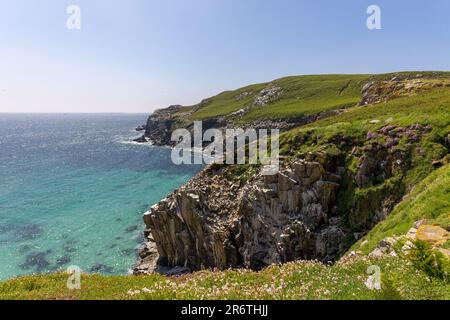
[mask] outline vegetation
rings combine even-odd
[[[249,107],[248,111],[240,121],[247,122],[253,120],[259,120],[267,118],[285,118],[296,117],[314,114],[323,111],[347,107],[355,105],[360,99],[360,94],[361,88],[368,75],[319,75],[315,76],[294,76],[275,80],[269,83],[264,83],[250,86],[233,91],[227,91],[220,94],[207,100],[202,105],[191,117],[192,120],[199,120],[212,117],[227,115],[236,111]],[[279,97],[274,102],[264,106],[252,106],[254,100],[263,88],[280,87],[283,89]]]
[[[347,263],[330,266],[315,262],[300,261],[279,266],[272,266],[260,272],[254,272],[246,270],[204,271],[176,278],[158,275],[144,276],[117,276],[83,275],[81,279],[81,290],[69,290],[66,286],[68,275],[60,274],[29,276],[0,283],[0,299],[441,299],[450,299],[450,285],[444,281],[437,278],[432,281],[426,273],[415,268],[411,262],[398,258],[389,257],[378,260],[363,258],[354,260]],[[367,273],[368,267],[374,265],[379,266],[381,273],[381,290],[369,289],[366,285],[369,274]]]
[[[450,283],[450,264],[448,260],[442,253],[437,250],[433,249],[431,245],[424,241],[416,240],[413,247],[407,257],[412,261],[414,267],[425,272],[428,275],[433,278],[438,278]]]
[[[450,225],[450,165],[447,165],[433,172],[413,189],[409,195],[400,203],[396,206],[392,213],[383,221],[376,226],[364,237],[353,246],[350,250],[360,250],[364,253],[370,253],[382,239],[392,236],[405,234],[412,226],[414,222],[425,218],[428,224],[436,224],[446,228]]]

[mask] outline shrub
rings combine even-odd
[[[450,280],[448,272],[446,269],[448,269],[449,263],[446,257],[440,252],[432,248],[431,245],[424,241],[416,240],[412,249],[409,256],[414,266],[418,269],[423,271],[432,278],[436,278],[448,281]]]

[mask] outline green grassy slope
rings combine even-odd
[[[450,299],[450,284],[438,279],[431,280],[421,271],[415,269],[410,262],[397,258],[387,258],[376,260],[363,258],[343,264],[328,266],[314,262],[300,262],[290,263],[280,266],[272,266],[260,272],[254,272],[246,270],[234,270],[219,272],[204,271],[178,278],[169,278],[158,275],[144,276],[115,276],[83,275],[81,279],[81,290],[68,290],[66,284],[68,276],[64,274],[45,275],[25,277],[0,283],[0,299]],[[381,290],[371,290],[364,284],[368,277],[367,268],[372,265],[380,266],[381,273]],[[130,290],[139,292],[133,295],[129,294]]]
[[[450,79],[450,72],[402,72],[396,73],[373,75],[315,75],[293,76],[277,79],[270,82],[251,85],[234,90],[226,91],[205,100],[202,104],[195,106],[195,110],[188,120],[190,121],[228,115],[238,110],[248,108],[247,114],[236,121],[244,123],[268,118],[272,119],[301,117],[319,113],[323,111],[350,107],[356,105],[360,100],[362,86],[371,80],[384,81],[389,80],[396,76],[415,76],[419,74],[426,78],[439,79]],[[262,89],[279,86],[283,92],[273,101],[264,106],[254,106],[253,102]]]
[[[446,228],[450,226],[450,165],[447,165],[433,172],[425,179],[416,186],[412,191],[393,211],[386,220],[381,222],[376,226],[364,237],[353,246],[351,250],[359,250],[365,253],[371,252],[381,240],[391,236],[395,236],[404,235],[412,227],[413,223],[424,218],[428,224],[435,224]]]
[[[361,87],[368,78],[368,75],[316,75],[314,76],[295,76],[278,79],[271,82],[253,85],[233,91],[228,91],[211,98],[199,109],[191,116],[191,120],[199,120],[212,117],[226,115],[243,108],[250,107],[249,112],[244,116],[243,121],[258,120],[266,118],[287,118],[313,114],[328,110],[351,106],[359,102]],[[262,89],[273,86],[283,88],[283,91],[279,98],[265,106],[252,106],[253,101]],[[242,93],[249,93],[241,100],[237,99]]]

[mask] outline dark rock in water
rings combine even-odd
[[[16,236],[20,237],[25,240],[34,239],[38,238],[39,237],[43,234],[44,230],[43,230],[42,226],[41,226],[37,224],[27,224],[17,228],[15,232]]]
[[[139,132],[140,131],[144,131],[146,129],[146,125],[141,125],[137,127],[136,128],[135,130]]]
[[[18,224],[2,226],[0,228],[0,233],[12,233],[15,241],[20,241],[33,240],[43,235],[44,229],[41,225],[32,223],[28,224]]]
[[[148,141],[145,136],[146,135],[142,135],[142,136],[138,138],[133,140],[135,142],[141,143],[145,143],[148,142]]]
[[[130,233],[138,230],[139,227],[136,225],[132,225],[134,226],[130,226],[125,229],[126,232]]]
[[[65,255],[63,256],[58,258],[56,262],[58,267],[60,267],[66,265],[71,262],[71,258],[69,256]]]
[[[119,253],[123,256],[138,255],[138,251],[135,249],[126,249],[124,250],[123,250]]]
[[[94,265],[89,269],[89,272],[94,273],[113,273],[113,268],[104,264],[98,263]]]
[[[76,248],[73,246],[69,244],[65,244],[63,247],[64,252],[68,253],[72,253],[76,251]]]
[[[48,270],[49,266],[50,268],[50,263],[47,259],[47,255],[48,255],[53,251],[49,250],[48,250],[44,252],[39,252],[30,254],[26,256],[24,263],[20,265],[20,269],[27,270],[34,269],[39,272],[42,271]]]
[[[32,248],[32,246],[28,245],[23,245],[19,247],[19,253],[24,253],[29,252]]]
[[[141,244],[142,243],[145,241],[145,236],[144,232],[140,232],[136,237],[136,239],[137,243]]]

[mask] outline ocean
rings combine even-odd
[[[63,271],[69,266],[79,266],[83,272],[107,274],[127,274],[137,260],[137,248],[142,244],[144,227],[141,215],[152,206],[201,170],[201,166],[191,165],[175,166],[170,160],[170,149],[131,142],[140,134],[133,129],[139,125],[145,123],[147,114],[0,114],[0,280],[27,274]]]

